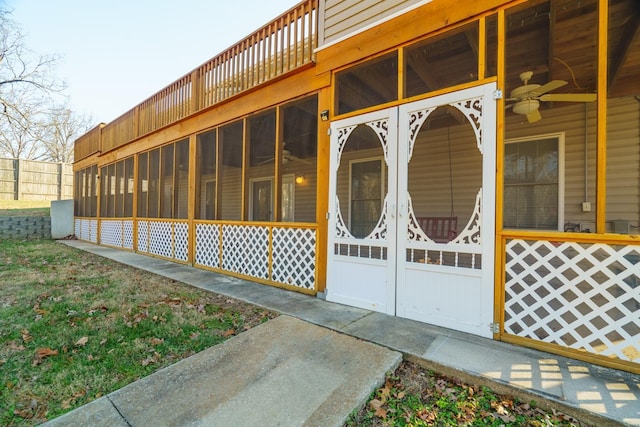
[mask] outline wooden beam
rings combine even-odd
[[[334,44],[330,44],[327,48],[320,47],[317,53],[317,62],[316,69],[319,74],[333,70],[377,54],[382,51],[393,48],[409,40],[417,39],[436,31],[444,29],[467,19],[487,13],[514,0],[487,0],[471,2],[466,2],[463,7],[455,7],[454,1],[445,1],[441,0],[430,2],[406,13],[391,21],[386,22]]]
[[[631,47],[638,36],[640,27],[640,8],[637,3],[634,3],[632,13],[625,26],[621,40],[621,42],[610,56],[608,74],[608,90],[612,89],[618,77],[620,72],[623,67],[630,52]]]
[[[607,106],[608,100],[607,91],[607,71],[608,27],[608,0],[599,0],[598,15],[598,63],[597,92],[598,96],[597,103],[597,133],[596,150],[597,154],[596,169],[596,233],[603,235],[606,231],[606,174],[607,152]]]
[[[553,1],[549,4],[550,8],[549,13],[548,36],[548,47],[547,56],[548,72],[547,81],[550,81],[554,79],[554,73],[553,68],[555,52],[554,47],[554,41],[556,32],[557,10],[557,2]]]
[[[415,56],[411,55],[406,55],[407,59],[407,63],[411,66],[413,70],[418,76],[426,85],[428,90],[424,92],[436,90],[442,87],[438,81],[432,74],[428,72],[428,67],[419,64]]]

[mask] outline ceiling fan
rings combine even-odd
[[[512,108],[513,112],[517,114],[526,115],[528,122],[531,123],[539,121],[542,117],[539,111],[540,101],[577,102],[592,102],[596,100],[598,96],[594,93],[582,94],[550,94],[549,92],[567,84],[567,82],[562,80],[553,80],[543,85],[538,84],[528,83],[533,75],[532,71],[527,71],[520,74],[519,76],[523,83],[523,85],[516,88],[511,91],[510,96],[506,101],[514,102],[505,108]]]

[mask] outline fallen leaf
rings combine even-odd
[[[151,343],[153,346],[159,345],[164,343],[164,339],[156,338],[152,338]]]
[[[379,408],[375,411],[374,415],[379,418],[386,419],[387,415],[387,410],[386,410],[383,408]]]
[[[13,341],[9,343],[9,349],[17,351],[22,351],[26,348],[24,346],[17,344]]]
[[[88,337],[86,336],[85,336],[81,338],[74,344],[77,346],[84,346],[86,345],[88,341]]]
[[[198,338],[200,335],[200,333],[198,332],[194,332],[190,334],[190,339],[194,340]]]
[[[155,363],[155,360],[151,357],[144,359],[141,363],[142,366],[145,367],[152,363]]]
[[[109,309],[105,306],[103,305],[92,308],[87,312],[89,313],[87,314],[92,315],[97,312],[107,312],[108,310]]]
[[[58,351],[50,348],[40,348],[36,350],[36,357],[40,359],[41,359],[59,354],[58,353]]]
[[[377,399],[372,399],[369,403],[372,409],[376,410],[383,406],[384,404],[381,400]]]
[[[227,337],[235,335],[236,333],[234,329],[230,329],[222,333],[223,338],[224,337]]]
[[[33,338],[28,330],[24,329],[21,331],[23,342],[25,342],[26,343],[32,340]]]
[[[391,391],[389,387],[385,385],[385,387],[381,388],[380,391],[380,396],[383,402],[386,402],[390,396]]]
[[[14,410],[14,415],[20,416],[22,418],[26,419],[30,419],[34,416],[33,415],[31,412],[24,410]]]
[[[416,414],[420,419],[428,423],[431,423],[435,421],[437,417],[433,411],[428,411],[430,410],[422,409],[424,410],[419,410]]]

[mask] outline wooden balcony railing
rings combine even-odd
[[[182,77],[108,124],[99,131],[99,151],[106,152],[127,143],[132,140],[174,123],[188,116],[283,75],[313,61],[313,53],[317,45],[318,13],[318,0],[305,0],[252,34],[191,72]],[[76,141],[76,161],[96,152],[84,146],[95,144],[94,129]]]
[[[76,161],[90,156],[100,151],[101,130],[105,125],[104,123],[100,123],[75,141],[74,150],[74,158]]]

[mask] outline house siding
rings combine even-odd
[[[327,0],[324,4],[321,14],[323,21],[320,45],[327,44],[346,37],[351,34],[411,7],[425,2],[425,0],[400,0],[396,1],[390,0]]]

